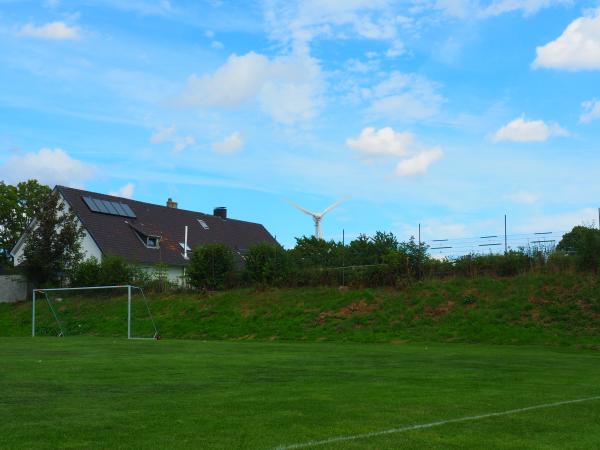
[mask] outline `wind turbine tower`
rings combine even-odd
[[[323,217],[332,210],[341,204],[345,200],[339,200],[325,209],[319,213],[312,212],[292,202],[289,202],[292,206],[304,213],[312,217],[314,222],[315,231],[314,232],[314,236],[319,239],[323,239],[323,234],[321,224]]]

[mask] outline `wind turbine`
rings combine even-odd
[[[291,205],[299,210],[312,217],[314,222],[315,229],[314,236],[318,239],[323,239],[323,235],[321,225],[321,221],[324,216],[329,212],[338,206],[345,201],[345,198],[334,203],[321,212],[319,213],[312,212],[290,201],[288,201]]]

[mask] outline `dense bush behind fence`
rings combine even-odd
[[[117,257],[106,256],[101,262],[92,259],[81,263],[75,270],[71,278],[72,285],[136,284],[154,292],[185,288],[211,290],[238,287],[299,287],[322,286],[375,287],[383,286],[402,287],[419,280],[434,278],[491,276],[508,277],[533,272],[559,273],[581,271],[598,273],[600,268],[600,231],[586,227],[575,227],[556,248],[549,251],[527,248],[510,250],[505,253],[469,254],[453,258],[436,258],[431,256],[426,245],[412,238],[407,242],[400,242],[390,233],[376,233],[373,237],[361,236],[347,245],[337,242],[304,237],[297,239],[297,244],[293,249],[285,250],[281,246],[262,243],[252,247],[234,262],[234,253],[224,245],[214,244],[194,249],[191,255],[187,278],[182,284],[170,282],[166,276],[166,266],[157,266],[151,270],[141,270]]]

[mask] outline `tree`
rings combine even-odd
[[[285,250],[279,245],[263,242],[249,248],[245,256],[245,274],[248,279],[255,283],[264,284],[273,284],[282,281],[287,274],[288,264],[288,256]]]
[[[27,180],[29,181],[19,183],[15,186],[0,181],[0,264],[8,264],[10,252],[20,237],[25,231],[28,225],[46,201],[51,192],[49,187],[41,184],[35,180]]]
[[[578,267],[583,270],[596,270],[600,269],[600,230],[590,226],[575,226],[570,232],[565,234],[557,246],[557,250],[574,253],[576,257]]]
[[[56,284],[68,276],[82,259],[81,242],[84,232],[74,212],[66,209],[61,201],[60,196],[57,192],[53,192],[47,198],[38,211],[26,237],[23,266],[26,274],[30,280],[39,285]]]
[[[304,236],[300,238],[296,238],[296,245],[291,251],[291,256],[294,263],[297,267],[304,268],[327,267],[341,266],[341,260],[342,244],[334,241],[326,241],[313,236],[309,237]]]
[[[189,263],[187,267],[187,274],[190,284],[196,288],[209,289],[221,289],[225,287],[227,283],[231,278],[235,269],[235,261],[233,252],[227,245],[215,243],[217,244],[209,244],[195,248],[191,254]]]

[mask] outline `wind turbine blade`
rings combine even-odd
[[[314,217],[316,214],[304,208],[289,200],[286,201],[292,206],[304,213]]]
[[[338,206],[346,200],[347,199],[342,199],[327,207],[321,214],[321,216],[323,216]]]

